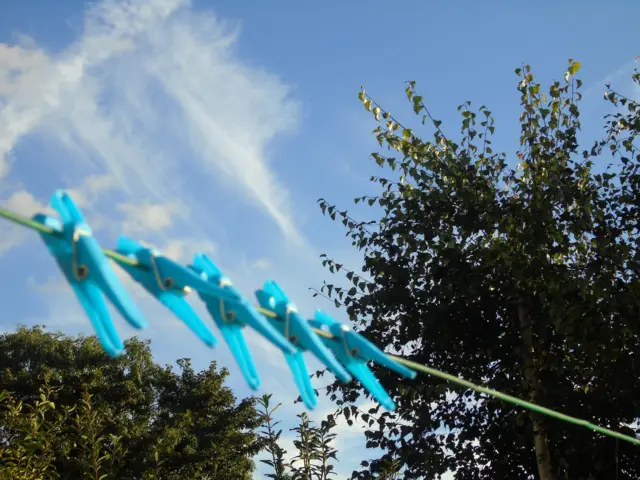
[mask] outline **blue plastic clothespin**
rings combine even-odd
[[[310,409],[318,403],[303,356],[303,350],[309,350],[322,362],[342,381],[347,382],[351,381],[351,376],[325,346],[306,320],[300,315],[285,293],[275,281],[267,280],[261,290],[256,291],[256,296],[261,307],[276,314],[277,318],[269,318],[270,323],[274,326],[290,341],[297,347],[295,354],[286,355],[286,358],[302,396],[302,400]]]
[[[260,384],[260,379],[249,349],[248,348],[242,330],[247,324],[287,354],[295,351],[295,347],[274,328],[240,293],[224,275],[211,259],[201,253],[197,253],[190,268],[204,280],[222,289],[235,299],[231,302],[227,302],[224,298],[198,291],[198,293],[215,322],[219,328],[251,389],[257,389]]]
[[[109,314],[103,293],[128,322],[137,329],[145,328],[147,324],[132,300],[116,276],[98,243],[92,236],[92,232],[79,209],[65,191],[55,191],[49,204],[59,213],[61,221],[56,218],[41,214],[34,215],[33,220],[49,227],[60,233],[53,235],[41,233],[41,237],[69,283],[87,314],[105,351],[113,357],[119,356],[124,350],[124,345],[117,332]]]
[[[146,268],[144,270],[135,266],[124,264],[120,265],[132,278],[170,310],[192,330],[204,343],[211,347],[215,346],[217,341],[213,334],[184,298],[189,290],[188,286],[201,287],[201,280],[190,270],[161,255],[155,249],[147,247],[125,236],[121,236],[118,241],[117,252],[136,260]]]
[[[323,343],[307,321],[300,314],[279,285],[275,281],[267,280],[262,289],[255,292],[261,306],[275,313],[278,318],[270,318],[271,323],[289,340],[300,349],[310,351],[335,374],[338,379],[346,383],[352,380],[351,376]]]
[[[358,379],[377,401],[387,409],[393,411],[396,406],[390,397],[380,384],[367,365],[367,361],[373,361],[390,369],[411,380],[416,377],[416,372],[396,362],[390,358],[381,350],[368,340],[351,329],[348,325],[342,324],[322,311],[316,310],[314,319],[309,322],[318,329],[325,325],[334,338],[322,338],[325,343],[336,355],[351,374]]]

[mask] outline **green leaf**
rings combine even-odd
[[[570,75],[575,75],[579,70],[581,66],[581,63],[575,61],[569,65],[568,71]]]
[[[413,92],[411,88],[409,87],[408,86],[405,90],[405,92],[409,100],[412,100],[413,96]]]
[[[423,100],[422,96],[417,95],[413,97],[413,108],[415,113],[418,115],[423,108],[422,104]]]

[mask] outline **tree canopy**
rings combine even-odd
[[[254,468],[252,458],[264,445],[255,432],[262,421],[252,399],[236,400],[231,390],[223,384],[228,372],[217,368],[214,361],[203,371],[195,372],[188,359],[178,360],[179,372],[170,366],[162,367],[153,361],[148,343],[134,338],[126,341],[126,353],[116,360],[106,355],[95,337],[73,338],[34,327],[0,335],[0,398],[3,402],[0,420],[0,478],[77,479],[84,478],[99,479],[251,479]]]
[[[343,223],[354,245],[363,254],[365,278],[326,254],[322,261],[338,278],[324,284],[320,292],[343,307],[362,333],[387,351],[566,413],[636,436],[640,402],[640,362],[634,361],[640,351],[640,257],[638,227],[640,216],[640,154],[635,140],[640,130],[640,105],[610,90],[605,97],[615,111],[605,119],[605,135],[592,146],[579,148],[581,82],[576,76],[581,64],[571,60],[564,78],[543,89],[528,66],[516,69],[521,108],[519,150],[513,156],[493,150],[494,118],[485,105],[475,110],[468,101],[459,107],[461,126],[459,135],[434,118],[411,81],[404,92],[424,127],[410,129],[362,90],[359,98],[378,124],[373,133],[380,148],[370,156],[382,172],[369,180],[379,188],[379,195],[355,198],[357,215],[321,199],[322,212]],[[398,462],[405,478],[434,478],[450,469],[457,479],[536,478],[544,480],[640,477],[640,458],[637,447],[589,432],[423,376],[408,382],[383,369],[375,370],[399,407],[393,414],[376,407],[362,412],[357,405],[367,394],[357,383],[330,385],[329,392],[347,419],[358,416],[367,423],[367,447],[384,449],[384,456],[365,463],[353,478],[374,478],[386,462]],[[356,220],[370,206],[374,221]],[[640,76],[636,70],[632,79],[638,85]]]

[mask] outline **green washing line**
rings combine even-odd
[[[415,370],[473,390],[479,393],[485,394],[532,411],[545,415],[576,425],[584,427],[602,434],[632,443],[636,445],[640,445],[640,439],[628,436],[610,429],[593,424],[585,420],[570,416],[541,406],[504,393],[481,386],[433,368],[392,355],[388,355],[394,360],[405,365],[410,368]]]
[[[416,371],[442,379],[446,381],[501,400],[544,415],[569,423],[587,428],[593,431],[640,446],[640,439],[623,434],[610,429],[593,424],[587,421],[558,412],[504,393],[481,386],[447,373],[394,355],[388,354],[390,358]],[[0,216],[12,221],[18,224],[49,235],[56,235],[55,231],[49,227],[22,216],[0,206]],[[108,249],[103,249],[104,253],[115,261],[142,268],[135,260]],[[317,334],[332,339],[332,335],[325,331],[313,328]],[[269,311],[258,308],[263,314],[274,315]]]

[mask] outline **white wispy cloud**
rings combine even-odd
[[[67,190],[80,208],[91,212],[101,195],[115,187],[113,177],[109,175],[96,175],[88,175],[80,184]],[[36,213],[44,213],[50,215],[57,216],[57,214],[47,203],[35,198],[33,194],[25,189],[17,189],[2,201],[3,206],[25,217],[31,217]],[[21,244],[33,234],[23,227],[12,224],[4,224],[0,241],[0,255]],[[107,224],[105,217],[96,211],[91,216],[91,224],[93,231],[98,230]]]
[[[160,247],[161,252],[166,256],[183,263],[188,263],[192,261],[195,254],[199,252],[204,253],[210,256],[216,253],[217,249],[217,244],[206,238],[202,238],[194,237],[192,238],[181,238],[173,239],[168,241]]]
[[[587,87],[583,92],[583,97],[585,100],[593,98],[594,99],[601,100],[603,95],[607,88],[606,86],[610,84],[616,88],[620,88],[617,84],[622,80],[623,86],[626,90],[627,81],[631,86],[630,77],[635,65],[637,67],[637,60],[630,60],[604,76],[603,78]]]
[[[35,213],[41,211],[45,211],[46,206],[33,197],[33,195],[25,190],[18,190],[9,196],[3,203],[7,208],[16,212],[24,216],[30,217]],[[8,224],[4,223],[2,230],[2,235],[0,235],[0,255],[20,244],[27,238],[28,233],[23,227],[13,224]]]
[[[92,174],[85,177],[77,187],[67,188],[66,190],[80,208],[85,209],[89,209],[93,208],[102,195],[118,189],[117,179],[113,175],[107,174]]]
[[[256,260],[250,265],[251,267],[256,269],[263,270],[268,269],[273,267],[273,263],[270,259],[266,258],[261,258],[257,260]]]
[[[195,175],[254,203],[275,221],[289,239],[300,240],[288,192],[273,172],[266,153],[269,143],[274,137],[295,127],[299,116],[299,105],[290,96],[288,87],[274,75],[243,63],[233,49],[239,30],[219,21],[212,13],[192,11],[188,0],[104,0],[87,11],[82,37],[66,50],[53,54],[33,46],[0,46],[0,175],[7,176],[13,161],[10,153],[20,140],[31,134],[38,134],[61,147],[68,153],[59,168],[77,169],[80,174],[101,170],[113,177],[114,183],[131,197],[163,199],[179,195],[186,203],[196,195],[184,186]]]
[[[4,203],[6,207],[21,215],[29,217],[38,212],[44,211],[46,209],[51,210],[35,198],[32,194],[25,190],[18,190],[11,195]]]
[[[117,209],[125,214],[125,219],[122,226],[122,231],[126,234],[134,234],[160,231],[169,229],[173,225],[174,217],[177,213],[188,214],[186,210],[180,206],[180,203],[176,201],[157,203],[146,202],[140,203],[124,203],[117,205]]]

